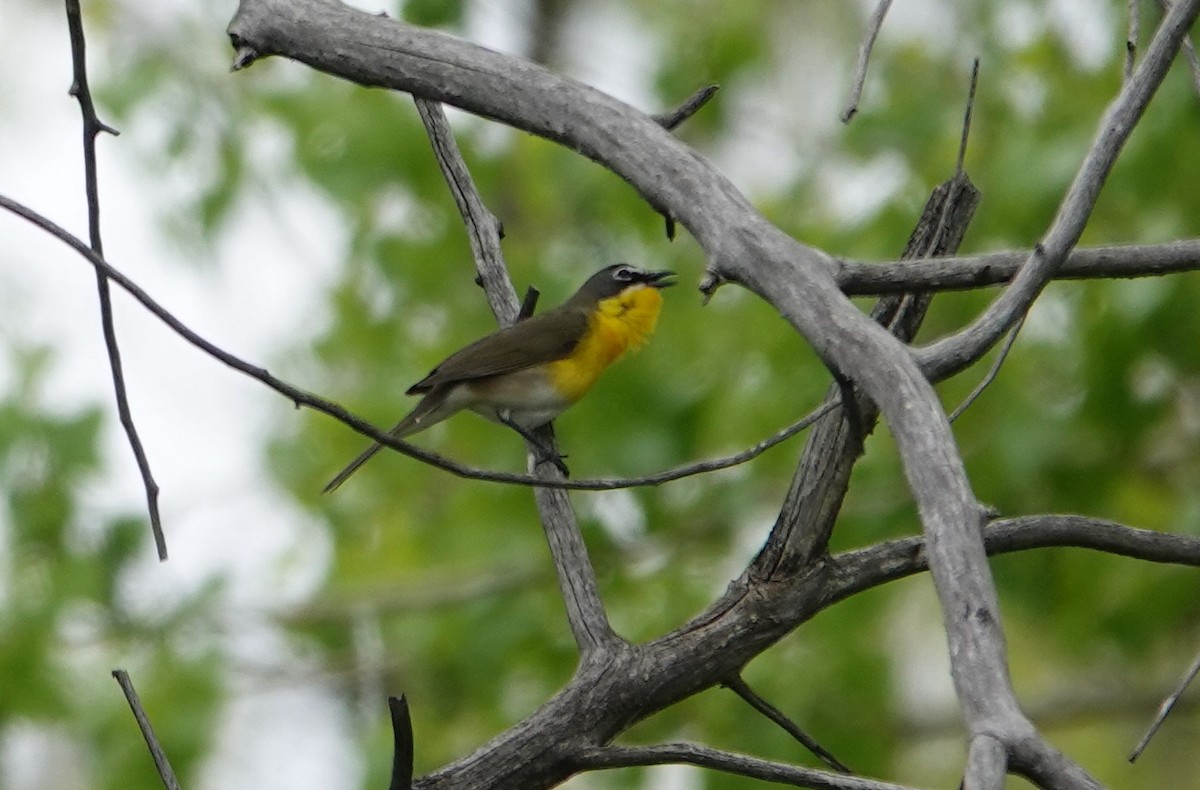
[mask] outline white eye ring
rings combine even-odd
[[[632,281],[634,278],[634,270],[628,266],[621,266],[614,270],[613,275],[614,279],[625,282]]]

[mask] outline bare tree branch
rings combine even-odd
[[[1134,762],[1144,750],[1167,717],[1174,708],[1190,684],[1200,672],[1200,655],[1197,655],[1191,666],[1174,691],[1163,700],[1155,717],[1147,729],[1142,738],[1128,757],[1130,763]]]
[[[150,752],[160,777],[167,790],[180,790],[180,786],[171,767],[169,759],[159,743],[135,689],[126,671],[122,669],[112,670],[112,675],[120,685]]]
[[[85,181],[91,248],[97,255],[103,256],[100,226],[100,211],[96,157],[96,138],[102,131],[117,136],[117,131],[99,120],[89,88],[86,65],[86,45],[79,0],[65,0],[73,62],[73,82],[70,93],[78,99],[82,116]],[[114,321],[109,283],[103,272],[96,269],[96,279],[103,334],[109,361],[119,419],[135,458],[144,486],[150,523],[160,561],[167,560],[167,550],[158,503],[159,488],[153,477],[149,462],[136,428],[130,408]]]
[[[870,263],[848,260],[839,261],[838,284],[848,296],[863,296],[914,291],[966,290],[1008,283],[1032,253],[1020,251],[1005,251],[972,256],[882,263]],[[1129,245],[1074,249],[1053,276],[1057,279],[1135,278],[1200,270],[1200,238],[1153,245]]]
[[[850,774],[855,773],[804,731],[781,711],[750,688],[740,675],[735,675],[721,684],[731,690],[756,710],[784,730],[813,754],[831,768],[841,773]]]
[[[1194,91],[1200,96],[1200,58],[1192,41],[1190,36],[1185,36],[1183,42],[1183,50],[1187,61]],[[1171,5],[1170,0],[1158,0],[1160,8],[1165,12],[1169,11]]]
[[[1132,527],[1110,521],[1078,515],[1034,515],[995,520],[984,529],[984,544],[989,555],[1002,554],[1041,548],[1068,547],[1089,549],[1151,562],[1200,567],[1200,539]],[[913,536],[835,555],[830,561],[836,566],[829,592],[837,601],[869,589],[928,569],[924,537]]]
[[[718,84],[710,84],[699,89],[682,104],[677,108],[668,112],[652,115],[654,120],[666,129],[673,130],[691,117],[710,101],[720,88]]]
[[[995,380],[1015,343],[1025,319],[1021,318],[1010,330],[1006,339],[984,378],[979,382],[959,405],[948,415],[948,419],[952,422],[956,421],[982,394],[991,383]]]
[[[580,767],[593,770],[597,769],[657,765],[669,763],[683,763],[776,783],[817,790],[914,790],[910,787],[892,783],[838,774],[765,760],[747,755],[715,749],[691,743],[672,743],[653,746],[615,746],[593,747],[580,752],[575,758]]]
[[[970,788],[1002,787],[1007,769],[1007,753],[1006,744],[995,736],[987,732],[974,735],[969,743],[967,764],[961,787]]]
[[[875,42],[891,4],[893,0],[880,0],[868,20],[862,41],[860,45],[849,99],[841,115],[842,123],[849,123],[857,112],[860,99],[865,82],[869,58]]]
[[[1151,42],[1141,64],[1124,86],[1101,120],[1096,135],[1047,233],[1004,293],[969,327],[950,337],[915,351],[915,357],[931,378],[938,378],[946,368],[956,368],[965,359],[976,360],[1023,315],[1065,259],[1081,235],[1102,187],[1119,153],[1161,82],[1200,9],[1199,0],[1181,0],[1166,17]]]
[[[851,471],[862,450],[862,438],[873,431],[880,411],[871,400],[856,390],[853,410],[840,410],[819,422],[809,437],[769,539],[747,571],[750,577],[782,578],[804,568],[825,551],[849,484]],[[933,191],[905,247],[902,258],[926,258],[958,250],[981,196],[961,170]],[[915,337],[931,302],[930,294],[891,295],[880,300],[871,311],[871,317],[907,344]]]
[[[520,314],[520,306],[500,250],[499,222],[486,209],[457,146],[440,104],[417,97],[415,101],[441,168],[466,224],[479,277],[498,322],[502,327],[516,323]],[[605,645],[620,641],[609,622],[599,592],[598,583],[574,511],[564,490],[535,486],[534,495],[556,570],[570,626],[585,660]],[[539,469],[538,459],[545,454],[527,440],[530,471],[540,480],[566,480],[561,470]],[[551,426],[545,426],[538,432],[544,448],[554,455],[559,455]]]

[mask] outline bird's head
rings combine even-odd
[[[630,289],[652,288],[661,289],[674,284],[674,272],[667,270],[650,271],[624,263],[617,263],[600,270],[586,281],[576,294],[575,299],[591,302],[598,302],[618,295]]]

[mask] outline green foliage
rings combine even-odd
[[[193,646],[182,650],[174,643],[205,611],[186,599],[176,610],[157,611],[150,622],[123,588],[128,573],[145,552],[149,530],[143,518],[111,517],[102,519],[82,510],[80,490],[99,473],[97,442],[102,412],[92,405],[64,415],[48,408],[41,396],[44,376],[53,368],[54,357],[48,350],[15,348],[10,363],[19,380],[0,404],[0,489],[2,493],[5,569],[0,588],[0,678],[5,679],[0,702],[0,733],[20,729],[64,734],[87,746],[82,767],[98,789],[152,785],[159,780],[117,687],[107,676],[111,666],[140,656],[134,673],[144,706],[152,713],[161,740],[183,777],[202,760],[216,714],[218,665],[214,651]]]

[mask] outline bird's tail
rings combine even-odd
[[[322,490],[323,495],[334,491],[339,487],[356,471],[379,451],[383,448],[382,444],[375,442],[340,471],[334,478],[330,480]]]
[[[425,429],[447,417],[453,410],[444,409],[445,399],[443,392],[431,392],[407,415],[387,433],[391,437],[401,439]],[[356,471],[385,446],[375,441],[344,468],[323,488],[322,493],[331,493],[339,487]]]

